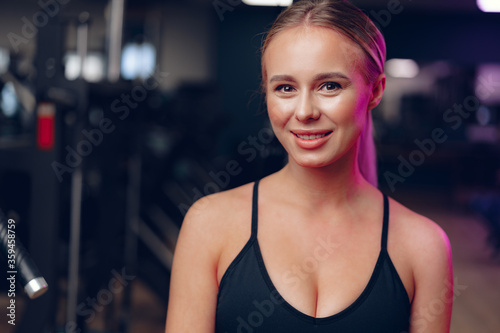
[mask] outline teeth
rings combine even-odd
[[[325,134],[311,135],[302,135],[296,134],[296,136],[302,139],[309,140],[317,139],[326,136],[327,133],[323,133]]]

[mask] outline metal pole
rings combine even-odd
[[[80,163],[72,173],[70,213],[70,247],[68,273],[67,310],[66,308],[67,323],[76,323],[76,310],[78,299],[79,266],[80,248],[81,212],[83,174],[82,170],[82,166]],[[77,54],[79,55],[81,63],[80,78],[82,77],[87,50],[88,42],[88,26],[89,16],[88,12],[84,12],[79,15],[77,31]],[[81,136],[80,134],[83,126],[84,117],[86,110],[86,103],[80,102],[77,107],[77,120],[74,128],[75,132],[73,145],[77,146]]]
[[[118,81],[120,77],[122,37],[124,9],[124,0],[110,0],[108,19],[108,60],[107,77],[110,82],[114,82]]]
[[[70,248],[69,263],[67,299],[67,309],[66,313],[67,317],[67,323],[76,323],[76,310],[78,298],[78,283],[80,238],[81,216],[82,183],[82,171],[80,166],[73,172],[72,176],[71,209],[71,221]]]
[[[76,46],[77,50],[77,54],[79,58],[80,62],[80,67],[79,78],[83,77],[85,63],[87,56],[88,27],[89,13],[87,12],[82,12],[79,16],[78,20],[77,33],[77,44]]]

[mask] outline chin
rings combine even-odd
[[[295,160],[294,158],[295,163],[302,167],[307,168],[321,168],[329,165],[334,161],[328,161],[317,159],[305,159]]]

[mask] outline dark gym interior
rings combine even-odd
[[[9,324],[10,302],[7,260],[0,256],[0,332],[165,332],[170,270],[178,232],[185,214],[192,203],[203,196],[251,182],[283,167],[287,156],[270,129],[260,85],[260,43],[265,32],[284,6],[255,6],[232,0],[20,0],[8,2],[0,13],[0,209],[15,226],[16,237],[24,244],[50,287],[42,296],[31,300],[18,284],[15,293],[15,325]],[[449,235],[454,257],[455,293],[451,332],[500,332],[500,109],[500,13],[488,12],[475,0],[353,0],[380,28],[387,42],[387,88],[381,104],[373,111],[380,189],[414,210],[436,221]]]

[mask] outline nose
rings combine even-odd
[[[300,98],[299,102],[296,107],[295,114],[296,119],[302,122],[306,122],[312,120],[317,120],[321,114],[315,105],[312,96],[308,93],[304,93]]]

